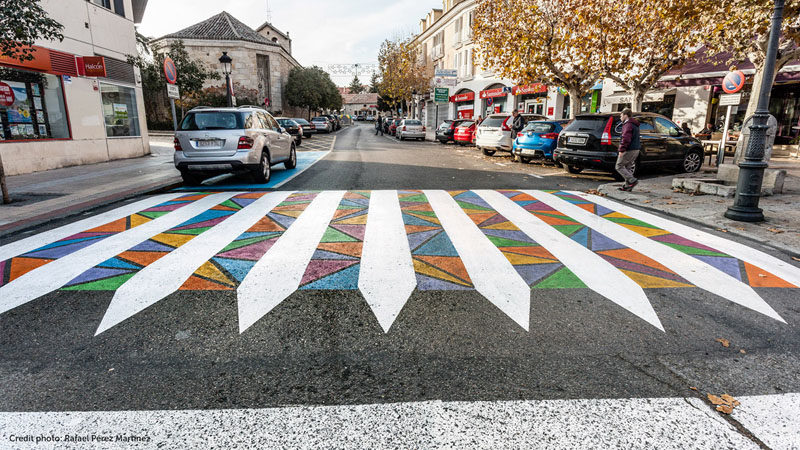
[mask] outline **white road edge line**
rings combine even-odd
[[[70,236],[123,218],[187,194],[177,193],[162,194],[154,196],[96,215],[47,231],[4,245],[0,247],[0,262],[32,251]]]
[[[201,213],[237,194],[237,191],[210,195],[146,223],[104,239],[101,245],[87,247],[33,270],[10,282],[0,288],[0,314],[37,298],[61,287],[84,272],[140,243]]]
[[[368,214],[360,264],[358,287],[386,334],[387,333],[415,288],[417,284],[416,276],[397,191],[373,190],[370,195]]]
[[[519,229],[539,243],[576,275],[589,288],[645,321],[663,332],[664,328],[641,286],[600,256],[555,229],[499,192],[487,190],[475,190],[492,208],[516,225]]]
[[[239,325],[241,334],[298,289],[304,273],[340,202],[346,191],[322,191],[252,268],[237,289]]]
[[[754,265],[774,274],[795,286],[800,287],[800,268],[794,266],[768,254],[740,243],[727,239],[669,220],[660,217],[598,196],[575,191],[567,191],[570,193],[607,208],[624,214],[688,239],[696,241],[736,258]]]
[[[107,309],[95,334],[96,336],[161,300],[179,289],[184,282],[201,266],[224,248],[234,239],[243,233],[289,196],[293,191],[279,191],[267,193],[220,223],[189,241],[141,270],[117,289]]]
[[[599,232],[611,239],[637,251],[670,269],[694,285],[711,293],[784,323],[784,319],[749,286],[714,267],[700,260],[660,242],[655,241],[609,220],[587,211],[554,195],[539,191],[523,191],[546,204]]]
[[[480,230],[447,191],[439,190],[423,190],[426,197],[461,259],[476,290],[528,332],[530,324],[530,305],[531,289],[514,268],[505,256]]]

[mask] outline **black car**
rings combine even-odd
[[[466,121],[468,119],[457,119],[453,120],[444,120],[436,130],[435,137],[441,144],[445,144],[452,141],[454,142],[454,134],[455,128],[459,126],[459,124]]]
[[[301,118],[292,118],[295,122],[299,124],[303,129],[303,137],[309,138],[316,132],[316,128],[313,124],[306,120]]]
[[[276,119],[280,125],[282,127],[293,137],[297,146],[301,146],[303,137],[301,127],[302,126],[292,119],[280,117]]]
[[[578,173],[585,169],[592,169],[612,173],[616,176],[615,166],[621,137],[622,125],[619,112],[613,113],[583,114],[579,115],[561,131],[554,154],[554,160],[566,167],[570,173]],[[635,165],[636,172],[645,167],[676,167],[687,173],[698,171],[702,165],[703,157],[703,147],[699,140],[686,134],[680,127],[665,117],[655,113],[634,113],[633,115],[640,123],[641,151]]]
[[[337,116],[333,115],[321,115],[324,117],[328,118],[331,122],[333,126],[333,130],[331,131],[335,131],[341,129],[341,122]]]

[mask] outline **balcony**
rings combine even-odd
[[[434,46],[431,51],[431,58],[432,60],[436,60],[441,59],[444,55],[444,49],[442,44],[441,44]]]

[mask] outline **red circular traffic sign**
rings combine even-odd
[[[8,107],[12,105],[15,101],[15,95],[13,89],[7,84],[3,82],[0,82],[0,106]]]
[[[746,81],[746,76],[742,71],[738,70],[728,73],[724,78],[722,84],[722,88],[725,93],[731,94],[739,92],[743,88]]]
[[[177,80],[177,70],[173,60],[167,56],[164,61],[164,72],[167,82],[171,84],[175,84]]]

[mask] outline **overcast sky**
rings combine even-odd
[[[182,29],[206,19],[224,10],[254,29],[267,20],[267,3],[272,11],[272,24],[282,31],[288,31],[292,40],[292,54],[303,66],[318,65],[325,68],[330,64],[376,63],[379,45],[384,39],[418,32],[418,21],[433,7],[441,8],[441,0],[404,0],[398,1],[372,0],[306,0],[302,1],[232,0],[227,2],[216,0],[149,0],[139,31],[148,37],[158,37]],[[340,85],[346,85],[353,79],[350,75],[334,77],[334,81]],[[369,79],[369,73],[359,77],[366,83]]]

